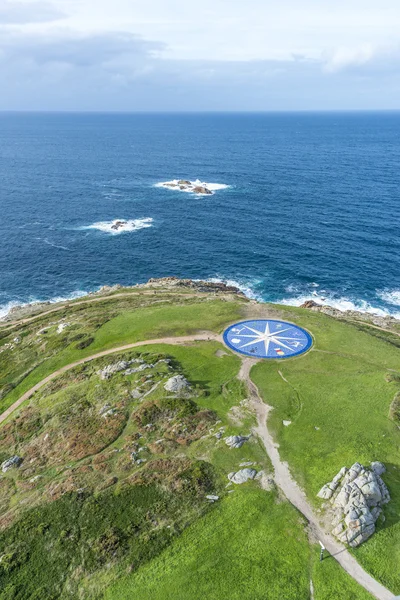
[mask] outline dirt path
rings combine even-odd
[[[268,415],[272,408],[263,402],[256,386],[250,378],[250,370],[257,360],[244,357],[238,376],[248,387],[250,401],[256,413],[258,424],[255,431],[259,436],[263,443],[274,468],[274,479],[276,484],[281,490],[291,504],[298,509],[307,520],[314,534],[324,545],[327,550],[350,576],[378,600],[394,600],[394,595],[367,573],[347,550],[328,533],[323,530],[304,493],[292,477],[287,463],[282,462],[278,450],[279,446],[274,441],[268,429],[267,424]],[[196,335],[177,337],[169,337],[142,341],[103,351],[65,366],[59,369],[38,383],[29,390],[0,416],[0,424],[15,410],[20,406],[42,387],[60,375],[78,366],[100,358],[142,346],[161,344],[179,345],[199,341],[216,341],[223,342],[221,336],[210,332],[200,332]]]
[[[318,517],[314,513],[304,493],[292,477],[287,463],[281,461],[278,449],[279,445],[275,443],[267,427],[267,420],[271,407],[264,403],[256,386],[250,378],[250,370],[257,361],[253,359],[244,359],[239,374],[239,379],[245,382],[248,388],[251,403],[256,413],[258,424],[255,430],[261,439],[270,458],[275,472],[274,477],[275,483],[282,491],[291,504],[297,508],[307,520],[316,537],[321,541],[327,550],[338,562],[349,575],[378,600],[393,600],[394,596],[391,592],[379,583],[362,568],[344,546],[321,528]]]
[[[199,341],[222,341],[221,336],[210,332],[199,332],[198,334],[189,336],[160,338],[160,339],[147,340],[133,343],[116,348],[109,349],[79,360],[63,367],[54,372],[39,382],[25,393],[4,412],[0,416],[0,423],[4,422],[10,415],[15,410],[20,406],[42,387],[60,375],[78,366],[92,361],[102,357],[117,353],[126,351],[138,347],[159,344],[165,344],[176,345]]]

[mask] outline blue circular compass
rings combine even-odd
[[[231,325],[224,333],[224,341],[229,348],[242,354],[256,358],[273,359],[286,358],[296,356],[305,352],[311,347],[313,342],[310,334],[300,327],[284,321],[270,320],[250,320]]]

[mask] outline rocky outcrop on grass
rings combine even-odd
[[[323,486],[317,496],[322,499],[330,500],[336,513],[332,524],[334,528],[332,532],[341,542],[347,543],[352,547],[357,547],[368,539],[375,531],[375,524],[382,512],[382,506],[390,501],[389,491],[381,477],[386,469],[382,462],[372,462],[370,468],[363,467],[360,463],[354,463],[350,469],[343,467],[332,481]]]
[[[249,440],[249,436],[233,435],[235,436],[230,436],[225,439],[225,443],[232,449],[237,449],[241,448],[244,444],[246,442]]]
[[[189,381],[185,377],[181,375],[177,375],[172,377],[165,383],[164,388],[167,391],[173,393],[181,393],[189,391],[191,388]]]
[[[9,469],[14,468],[18,468],[22,463],[22,458],[16,455],[11,457],[2,463],[1,468],[2,472],[4,473],[8,471]]]
[[[257,475],[257,470],[250,468],[246,468],[235,472],[229,473],[228,478],[231,482],[237,484],[241,484],[245,483],[250,480],[254,480]]]
[[[119,372],[126,371],[132,364],[136,363],[142,365],[146,362],[142,359],[133,359],[129,361],[119,361],[113,364],[108,365],[102,369],[100,369],[97,373],[102,380],[107,380],[111,378],[115,374]],[[139,370],[143,370],[143,367],[140,367]]]

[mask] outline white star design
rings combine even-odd
[[[240,350],[249,346],[264,342],[266,356],[269,352],[269,347],[271,343],[284,348],[293,352],[293,347],[288,346],[285,342],[291,343],[298,348],[299,344],[295,337],[282,336],[282,334],[293,328],[291,327],[274,332],[270,332],[269,323],[267,322],[265,327],[265,331],[263,332],[246,325],[245,328],[254,333],[251,334],[239,334],[238,337],[243,338],[250,338],[252,340],[239,347]]]

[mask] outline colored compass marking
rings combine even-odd
[[[302,328],[287,322],[274,320],[250,320],[230,326],[224,333],[224,340],[227,346],[233,350],[242,354],[258,358],[286,358],[299,355],[307,351],[312,345],[312,338],[310,334]]]

